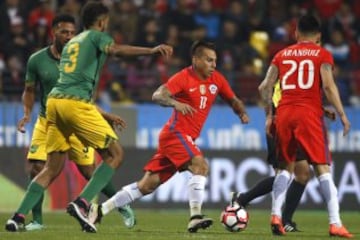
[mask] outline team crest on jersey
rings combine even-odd
[[[211,84],[209,87],[209,90],[211,94],[215,94],[216,93],[218,88],[217,87],[215,84]]]
[[[30,148],[29,152],[30,150],[30,153],[36,153],[39,147],[38,145],[31,145]]]
[[[204,95],[206,94],[206,86],[202,84],[203,85],[200,85],[199,89],[201,94]]]

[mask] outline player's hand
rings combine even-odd
[[[266,135],[270,137],[274,137],[272,135],[271,127],[272,128],[273,121],[273,117],[271,115],[270,117],[266,117],[265,126]]]
[[[193,115],[196,111],[196,109],[195,109],[189,105],[184,103],[178,102],[176,102],[174,106],[175,110],[176,110],[182,114],[184,115],[189,114],[192,116],[193,116]]]
[[[246,124],[249,123],[250,120],[248,115],[246,114],[248,113],[241,113],[243,114],[239,114],[239,118],[240,118],[242,124]]]
[[[30,121],[30,117],[29,116],[25,116],[20,120],[19,121],[17,125],[17,130],[22,133],[25,133],[26,132],[25,127],[26,124]]]
[[[112,125],[121,131],[121,130],[126,128],[126,122],[119,116],[114,114],[108,113],[107,113],[105,118],[106,118],[107,121]]]
[[[324,108],[324,111],[325,117],[329,118],[331,121],[335,121],[336,119],[336,112],[330,109]]]
[[[351,124],[350,123],[346,115],[344,113],[340,118],[343,125],[343,136],[346,136],[348,133],[350,129]]]
[[[173,47],[165,44],[162,44],[157,46],[153,48],[152,49],[151,51],[153,55],[155,53],[159,53],[163,56],[167,58],[169,58],[173,53]]]

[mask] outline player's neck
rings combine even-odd
[[[51,54],[52,54],[54,58],[59,60],[61,57],[61,52],[60,54],[55,45],[56,44],[52,44],[50,47]]]
[[[200,72],[199,73],[193,65],[192,67],[192,71],[195,76],[196,74],[196,77],[200,80],[206,80],[207,78],[208,77],[204,77]]]
[[[312,43],[316,44],[318,40],[316,39],[318,38],[306,37],[300,37],[302,38],[298,38],[297,43]]]

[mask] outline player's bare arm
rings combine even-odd
[[[152,48],[142,47],[127,45],[112,44],[108,47],[107,51],[109,55],[122,56],[133,56],[150,55],[154,54],[159,53],[165,57],[167,58],[171,56],[173,52],[173,48],[170,46],[165,44],[161,44],[157,46]]]
[[[111,124],[119,128],[120,130],[126,128],[126,122],[119,116],[115,114],[109,113],[105,111],[101,108],[98,106],[96,106],[101,115],[103,116],[105,120],[106,120]]]
[[[321,65],[320,71],[322,82],[324,92],[328,100],[335,108],[338,114],[343,125],[343,134],[344,136],[349,132],[350,128],[350,123],[346,115],[342,104],[340,98],[339,94],[338,89],[334,81],[332,70],[332,66],[327,63],[325,63]]]
[[[169,90],[163,85],[161,85],[154,93],[152,97],[152,100],[162,106],[171,107],[180,112],[184,115],[189,114],[193,115],[193,113],[197,111],[189,105],[175,100],[172,96]]]
[[[261,96],[265,103],[265,107],[266,115],[268,116],[272,116],[272,99],[273,89],[275,84],[278,79],[278,69],[275,65],[271,64],[269,67],[267,72],[265,78],[258,88]]]
[[[237,114],[243,124],[247,124],[249,121],[249,116],[247,114],[244,103],[238,98],[236,96],[230,100],[229,103],[233,110],[235,114]]]
[[[265,78],[259,87],[259,91],[262,98],[265,103],[266,121],[265,127],[266,129],[266,134],[271,137],[271,133],[272,117],[273,117],[272,110],[272,98],[273,90],[274,86],[278,79],[278,69],[275,65],[271,64],[269,67],[267,72]]]
[[[23,103],[24,115],[22,119],[20,119],[17,125],[17,130],[23,133],[25,133],[25,125],[30,121],[31,115],[31,114],[35,100],[35,86],[33,85],[26,85],[24,90],[23,92],[22,99]]]

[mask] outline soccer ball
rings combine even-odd
[[[233,204],[235,205],[230,205],[225,208],[222,212],[220,216],[220,220],[225,229],[231,232],[237,232],[245,230],[247,226],[249,218],[249,216],[248,212],[244,208],[237,204]]]

